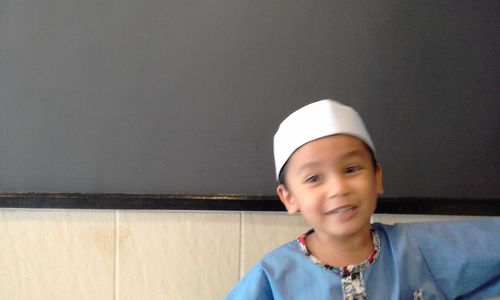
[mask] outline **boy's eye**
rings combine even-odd
[[[305,182],[308,183],[314,183],[319,181],[319,177],[318,175],[315,175],[308,177]]]
[[[353,173],[358,171],[362,168],[358,166],[350,166],[346,168],[345,171],[347,173]]]

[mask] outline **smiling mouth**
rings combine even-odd
[[[327,212],[327,215],[336,215],[344,213],[351,211],[356,208],[353,206],[344,206],[346,207],[341,207]]]

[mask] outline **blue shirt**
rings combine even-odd
[[[371,226],[379,236],[381,245],[379,257],[367,268],[362,273],[368,299],[413,299],[415,291],[421,290],[424,300],[435,299],[485,299],[500,295],[500,218],[489,218],[471,221],[437,222],[388,225],[376,223]],[[300,250],[298,241],[292,241],[272,251],[253,267],[225,299],[343,299],[341,280],[340,276],[316,264]]]

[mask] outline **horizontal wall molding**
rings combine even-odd
[[[247,211],[277,212],[285,210],[282,204],[276,196],[266,195],[227,195],[223,194],[211,195],[167,194],[117,194],[51,193],[0,193],[0,208],[55,209],[106,209],[129,210],[160,210]],[[401,214],[458,215],[500,216],[500,199],[430,198],[406,197],[389,198],[381,197],[378,201],[376,213]]]

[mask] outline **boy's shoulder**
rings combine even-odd
[[[263,266],[274,265],[282,265],[288,261],[292,258],[302,257],[303,255],[300,249],[297,238],[275,248],[269,252],[264,255],[261,259],[259,263]]]
[[[445,258],[453,253],[457,253],[455,259],[462,258],[466,259],[476,255],[480,256],[484,251],[491,252],[500,250],[500,218],[496,217],[490,217],[486,218],[431,222],[407,223],[399,223],[391,225],[375,223],[371,226],[377,231],[382,243],[389,247],[398,254],[411,253],[415,254],[419,253],[428,261],[438,261]]]
[[[433,274],[428,278],[432,278],[441,291],[449,298],[454,299],[470,293],[469,299],[477,299],[500,293],[500,241],[500,218],[496,217],[474,219],[415,223],[405,223],[390,225],[376,223],[372,226],[380,236],[382,247],[380,259],[388,265],[393,264],[397,274],[401,277],[405,276],[407,282],[415,281],[407,278],[409,276],[414,277],[420,274]],[[414,268],[421,268],[420,272],[408,273],[408,266]],[[422,281],[418,277],[416,282]]]

